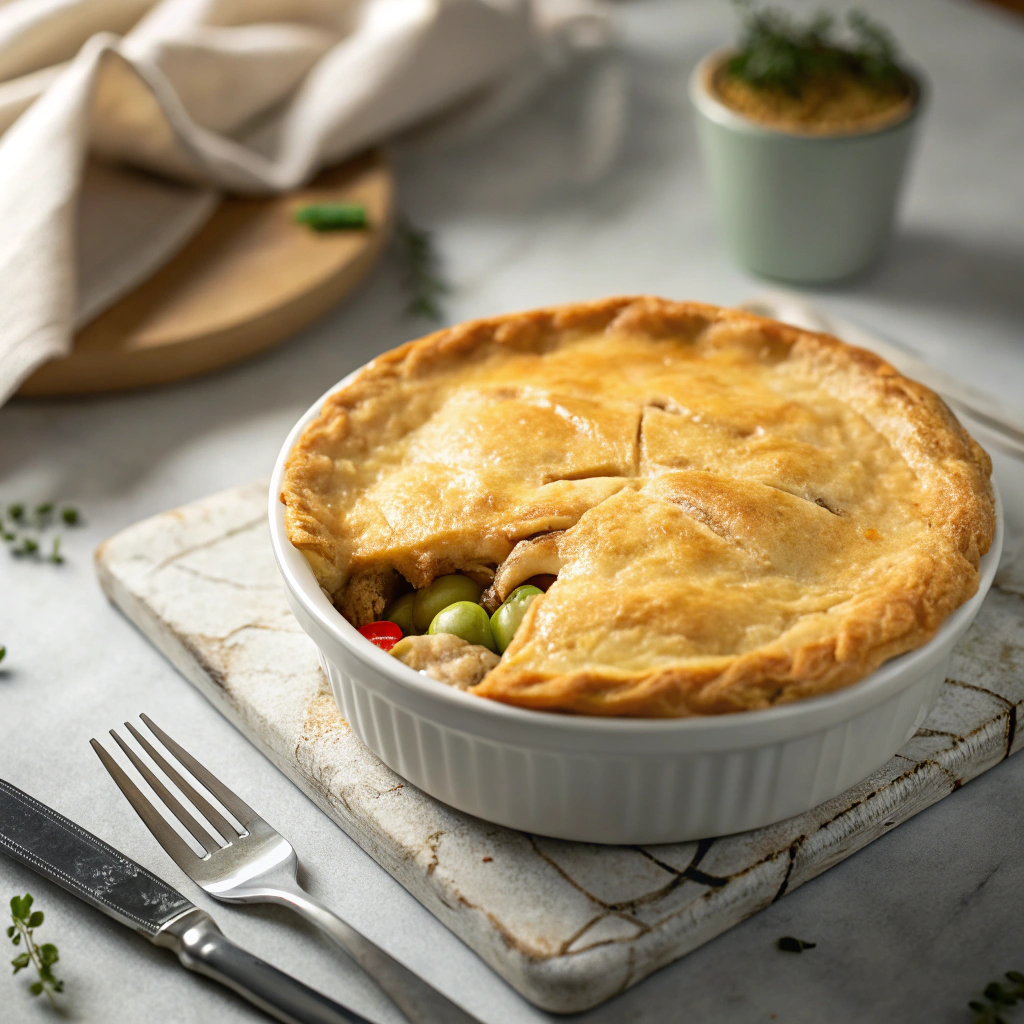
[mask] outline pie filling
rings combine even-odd
[[[289,457],[282,491],[288,532],[343,616],[358,627],[393,618],[404,635],[391,652],[413,667],[480,696],[539,709],[603,715],[676,716],[760,708],[836,689],[866,676],[884,660],[926,642],[945,618],[977,589],[978,560],[990,544],[995,522],[988,458],[935,395],[872,356],[833,339],[717,307],[644,298],[575,305],[460,325],[381,356],[327,402]]]

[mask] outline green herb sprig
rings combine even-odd
[[[816,943],[803,940],[790,936],[785,936],[778,939],[777,946],[779,950],[796,953],[801,953],[806,949],[811,949],[816,947]]]
[[[726,65],[728,73],[757,88],[780,90],[798,97],[810,80],[840,73],[851,73],[878,87],[891,86],[904,80],[905,76],[898,63],[899,51],[892,34],[883,26],[858,9],[849,11],[846,20],[850,38],[845,40],[837,35],[835,19],[827,12],[816,13],[803,22],[779,9],[758,6],[756,0],[734,0],[742,22],[741,37],[737,52]]]
[[[43,911],[32,911],[33,898],[29,893],[21,897],[15,896],[9,901],[13,923],[6,931],[14,946],[24,945],[24,949],[11,962],[14,974],[31,966],[35,967],[38,979],[30,985],[29,990],[34,997],[44,993],[56,1005],[52,995],[63,991],[63,982],[53,975],[53,966],[59,959],[57,947],[51,943],[36,945],[33,932],[45,921]]]
[[[318,232],[344,230],[358,230],[368,228],[369,222],[366,207],[360,203],[318,203],[301,206],[293,215],[296,222],[304,224]]]
[[[1008,985],[998,981],[992,982],[984,989],[984,997],[988,1002],[973,1000],[967,1004],[974,1014],[974,1024],[1008,1024],[1001,1012],[1006,1008],[1014,1006],[1019,1001],[1024,1000],[1024,974],[1016,971],[1009,971],[1004,976],[1009,983]]]
[[[47,538],[45,546],[43,534],[55,525],[56,507],[52,501],[36,505],[30,514],[25,503],[18,502],[7,505],[6,512],[0,511],[0,536],[7,544],[11,555],[59,564],[64,562],[61,546],[62,539],[60,534]],[[72,506],[63,506],[59,512],[59,519],[66,526],[74,527],[81,522],[80,512]],[[44,555],[44,546],[49,551]]]
[[[413,225],[406,217],[399,217],[396,226],[396,240],[403,269],[403,283],[410,297],[406,309],[407,315],[439,320],[443,318],[441,303],[444,296],[452,290],[443,275],[441,261],[430,233]]]

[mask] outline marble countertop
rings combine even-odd
[[[0,501],[58,499],[78,504],[86,523],[65,535],[66,563],[60,567],[0,559],[0,640],[9,650],[0,675],[0,774],[140,860],[212,913],[229,936],[382,1024],[397,1020],[368,983],[319,936],[276,909],[214,906],[160,852],[104,774],[86,741],[144,710],[197,753],[225,750],[249,776],[261,812],[296,844],[312,892],[488,1024],[552,1020],[516,995],[288,782],[192,689],[102,597],[90,559],[97,542],[138,519],[266,474],[289,426],[325,387],[368,358],[419,333],[403,315],[398,265],[389,256],[352,300],[275,352],[226,372],[161,390],[87,400],[13,403],[0,410]],[[446,308],[450,320],[559,301],[641,291],[725,303],[736,303],[763,286],[730,264],[715,229],[686,99],[686,77],[699,56],[729,37],[731,13],[721,0],[635,0],[615,7],[622,34],[620,59],[577,65],[494,133],[448,145],[406,145],[397,156],[401,203],[414,221],[434,230],[454,287]],[[748,921],[580,1020],[598,1022],[779,1022],[969,1021],[966,1003],[1003,971],[1024,968],[1024,859],[1024,759],[1014,757]],[[1024,388],[1024,125],[1018,101],[1024,89],[1024,20],[978,2],[879,0],[866,6],[884,17],[931,80],[930,105],[897,239],[883,265],[859,281],[810,294],[827,309],[897,339],[948,371],[1019,406]],[[38,937],[60,946],[68,1020],[112,1024],[161,1019],[185,1024],[266,1019],[218,987],[180,969],[173,958],[1,857],[0,898],[31,890],[48,917]],[[624,78],[630,101],[621,136],[595,129],[594,98]],[[54,1015],[21,991],[23,975],[0,982],[2,1020],[41,1021]],[[777,952],[774,940],[786,933],[817,941],[817,947],[799,956]]]

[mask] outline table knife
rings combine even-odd
[[[365,1019],[238,947],[223,935],[211,917],[154,874],[54,810],[0,778],[0,850],[158,945],[172,950],[185,967],[222,983],[274,1018],[290,1024],[370,1024]]]

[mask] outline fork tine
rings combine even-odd
[[[241,834],[228,822],[226,818],[189,784],[181,775],[130,722],[124,722],[125,726],[150,757],[164,773],[205,817],[227,842],[231,842]]]
[[[110,734],[167,808],[185,827],[208,853],[212,853],[220,849],[220,845],[173,796],[159,779],[114,730],[110,730]]]
[[[204,786],[209,791],[247,828],[251,824],[262,823],[263,819],[251,808],[154,723],[145,713],[139,716],[150,730]]]
[[[90,743],[113,780],[157,841],[183,871],[190,874],[199,858],[167,823],[101,744],[95,739],[91,739]]]

